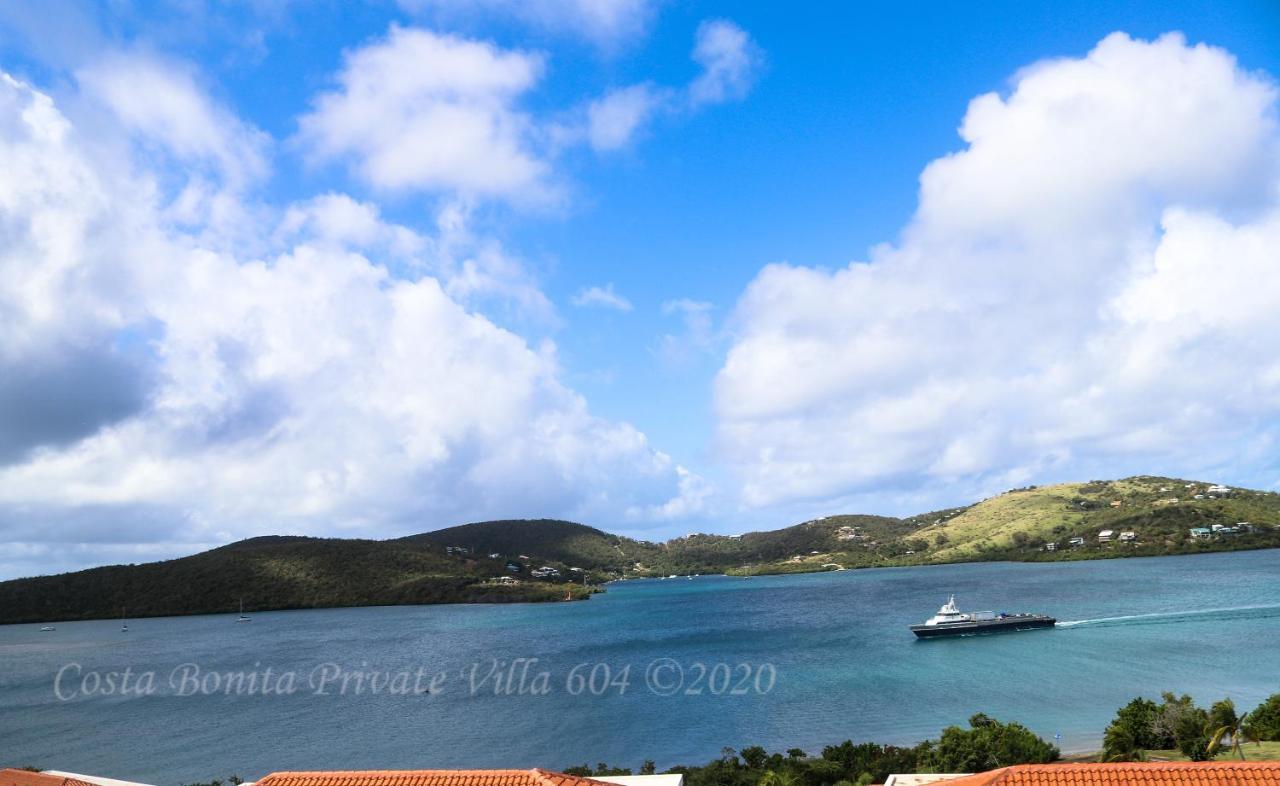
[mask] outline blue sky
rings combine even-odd
[[[1276,326],[1262,288],[1237,301],[1233,293],[1280,280],[1274,259],[1250,256],[1275,225],[1280,11],[1274,3],[854,4],[804,9],[772,3],[663,3],[646,0],[406,0],[400,3],[110,3],[10,4],[0,11],[0,69],[13,77],[5,102],[8,190],[0,294],[8,435],[0,444],[0,574],[171,554],[267,531],[388,536],[493,516],[563,516],[646,537],[779,526],[833,512],[909,513],[968,501],[1013,485],[1155,471],[1272,488],[1280,481],[1274,441],[1280,421],[1280,360],[1260,337]],[[52,402],[31,422],[31,401]]]

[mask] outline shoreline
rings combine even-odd
[[[1264,545],[1226,548],[1198,547],[1194,550],[1181,550],[1164,553],[1128,553],[1122,552],[1090,553],[1086,552],[1076,555],[1066,551],[1067,556],[1032,559],[964,559],[933,561],[910,561],[881,564],[847,565],[838,569],[816,566],[811,569],[804,569],[805,563],[768,563],[785,569],[778,570],[758,570],[746,571],[742,568],[731,568],[721,573],[707,572],[698,574],[704,576],[717,575],[741,578],[760,576],[816,574],[860,570],[870,570],[886,568],[908,568],[968,564],[1051,564],[1108,560],[1200,556],[1227,553],[1280,550],[1280,545]],[[658,575],[648,576],[623,576],[608,582],[635,580],[660,580],[669,577]],[[794,569],[787,566],[792,565],[801,566]],[[677,578],[688,578],[685,574]]]
[[[1084,562],[1100,560],[1206,556],[1229,553],[1280,550],[1276,545],[1254,548],[1208,549],[1167,554],[1122,554],[1085,556],[1067,559],[1035,560],[965,560],[882,565],[867,565],[847,567],[843,569],[788,570],[750,573],[700,573],[698,577],[746,578],[794,575],[812,575],[859,570],[941,567],[951,565],[988,564],[1039,564]],[[559,590],[581,587],[579,585],[549,585],[557,589],[540,599],[453,601],[433,603],[382,603],[296,607],[257,608],[245,612],[251,615],[284,612],[338,610],[368,608],[407,608],[441,606],[541,605],[568,602],[559,596]],[[116,617],[101,616],[30,621],[0,622],[0,627],[52,625],[86,622],[115,621]],[[572,603],[590,600],[591,595],[606,593],[608,584],[631,581],[665,581],[669,576],[622,576],[593,587],[586,594],[576,593]],[[237,611],[221,612],[196,612],[129,616],[130,621],[138,620],[195,617],[235,616]],[[689,579],[688,575],[679,575],[679,579]]]

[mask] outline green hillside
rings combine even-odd
[[[896,522],[876,536],[838,545],[817,555],[799,552],[790,556],[731,569],[739,573],[800,572],[831,569],[835,565],[848,568],[997,560],[1048,561],[1163,555],[1280,547],[1280,494],[1235,488],[1213,494],[1213,484],[1163,477],[1141,476],[1119,480],[1061,484],[1012,490],[972,505],[917,515]],[[1233,528],[1242,523],[1250,525],[1234,533],[1195,538],[1189,531],[1194,528],[1212,529],[1216,525]],[[1133,541],[1120,542],[1120,533],[1133,532]],[[1102,541],[1099,534],[1111,529],[1111,540]],[[1071,544],[1071,538],[1083,538],[1084,544]]]
[[[588,596],[591,585],[615,578],[718,573],[755,574],[984,560],[1034,561],[1105,558],[1280,547],[1280,494],[1242,489],[1215,490],[1207,483],[1147,476],[1012,490],[975,504],[904,518],[861,515],[829,516],[777,530],[728,535],[693,534],[659,543],[631,539],[578,523],[545,519],[478,522],[388,541],[277,537],[255,538],[185,558],[141,565],[103,567],[68,574],[0,582],[0,623],[117,617],[125,607],[129,617],[234,612],[242,598],[248,610],[429,603],[539,601]],[[1209,530],[1201,539],[1190,535],[1193,528]],[[1121,532],[1134,533],[1131,543],[1118,540]],[[1238,530],[1215,534],[1215,524]],[[1106,543],[1098,536],[1109,529],[1114,537]]]
[[[0,624],[65,620],[160,616],[236,612],[242,598],[247,611],[374,605],[562,600],[567,588],[558,582],[529,580],[527,567],[518,586],[497,586],[491,580],[506,573],[505,562],[451,555],[435,545],[385,541],[264,536],[183,558],[147,564],[105,567],[65,574],[0,582]],[[582,596],[585,590],[574,588],[575,595]]]
[[[913,538],[925,542],[929,560],[937,562],[992,558],[1025,558],[1032,554],[1058,557],[1077,550],[1081,555],[1137,553],[1172,553],[1273,543],[1280,520],[1280,494],[1239,489],[1211,494],[1213,484],[1161,477],[1143,476],[1113,481],[1094,481],[1015,490],[922,523]],[[1203,541],[1191,538],[1191,528],[1210,528],[1216,524],[1230,527],[1246,521],[1262,531],[1218,537]],[[1104,531],[1135,533],[1133,543],[1100,543],[1097,536]],[[1072,548],[1069,542],[1072,537],[1084,537],[1086,546]],[[1043,546],[1055,543],[1055,553],[1042,552]]]
[[[867,564],[876,561],[879,550],[898,551],[902,536],[914,530],[914,526],[903,520],[889,517],[860,515],[838,515],[806,522],[779,530],[746,533],[740,536],[694,534],[664,543],[665,557],[657,567],[670,567],[674,573],[734,572],[739,573],[761,572],[761,566],[771,566],[771,571],[822,569],[823,565]]]
[[[638,561],[653,560],[662,551],[660,546],[610,534],[586,525],[560,520],[537,519],[533,520],[502,520],[472,523],[407,537],[399,542],[435,544],[439,546],[460,546],[479,556],[497,552],[505,558],[518,558],[522,554],[536,560],[595,571],[622,572]]]

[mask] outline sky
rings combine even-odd
[[[862,3],[817,5],[641,0],[412,0],[361,2],[56,1],[0,4],[0,578],[173,557],[263,533],[386,538],[491,518],[563,517],[643,539],[774,528],[833,513],[912,514],[974,501],[1015,486],[1150,473],[1280,489],[1280,7],[1273,2]]]

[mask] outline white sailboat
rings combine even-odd
[[[129,628],[126,619],[126,609],[122,606],[122,623],[121,632],[128,632]]]
[[[240,610],[239,615],[236,621],[239,623],[249,622],[252,619],[244,614],[244,608],[243,599],[240,599]]]

